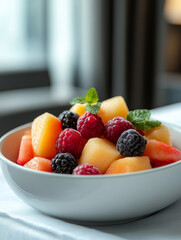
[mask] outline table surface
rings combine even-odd
[[[44,239],[47,240],[58,239],[69,240],[80,239],[85,240],[94,238],[95,239],[100,239],[105,240],[109,239],[114,240],[118,239],[141,240],[170,240],[170,239],[174,240],[181,239],[181,199],[176,202],[167,208],[149,217],[133,222],[125,224],[106,226],[82,226],[65,222],[61,220],[47,216],[35,210],[24,203],[14,194],[6,183],[0,170],[0,240],[12,240],[16,239],[21,240],[27,239],[34,240]],[[152,110],[152,116],[157,119],[169,122],[181,126],[181,103],[171,105]]]

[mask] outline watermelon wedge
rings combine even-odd
[[[34,158],[27,162],[24,166],[24,167],[29,168],[33,170],[44,171],[48,172],[52,172],[51,165],[51,160],[45,158],[39,157],[34,157]]]
[[[148,156],[153,167],[157,167],[172,163],[176,162],[180,160],[181,160],[181,151],[177,149],[162,142],[155,140],[147,140],[147,144],[145,149],[144,156]]]
[[[23,165],[35,156],[34,155],[32,144],[32,140],[31,135],[24,135],[21,140],[19,152],[17,163],[21,165]]]

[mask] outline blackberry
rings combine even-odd
[[[76,166],[77,168],[78,163],[74,156],[69,153],[60,153],[56,155],[55,158],[54,157],[51,161],[52,172],[53,170],[56,173],[68,174],[72,174],[73,171]]]
[[[76,130],[77,130],[77,121],[79,117],[80,116],[76,113],[72,112],[68,110],[64,111],[58,116],[60,117],[58,117],[62,124],[62,128],[63,130],[67,128],[72,128]]]
[[[147,142],[145,138],[139,134],[136,130],[132,129],[130,129],[123,132],[118,139],[116,146],[116,147],[122,155],[126,157],[135,156],[139,156],[143,155],[145,150],[146,144]]]

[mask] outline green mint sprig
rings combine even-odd
[[[145,109],[136,109],[138,110],[130,111],[127,115],[127,120],[131,122],[137,129],[144,131],[148,130],[152,128],[159,127],[161,124],[161,122],[156,120],[150,120],[151,114],[151,112],[149,110]]]
[[[77,103],[78,103],[82,104],[87,103],[85,109],[85,110],[94,114],[97,114],[100,109],[101,103],[97,101],[99,101],[99,100],[97,92],[95,88],[92,88],[88,90],[85,97],[79,97],[73,98],[70,102],[71,105],[73,105]]]

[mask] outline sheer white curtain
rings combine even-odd
[[[13,65],[18,62],[21,62],[23,58],[23,51],[25,47],[24,40],[24,17],[22,13],[22,11],[24,8],[24,4],[23,0],[16,1],[12,1],[0,0],[0,36],[0,70],[6,70],[8,67]]]
[[[42,42],[42,35],[43,21],[42,17],[43,13],[43,0],[31,0],[31,2],[28,0],[0,0],[0,71],[19,71],[21,70],[41,68],[45,66],[45,55]],[[28,31],[33,28],[33,36],[29,36]],[[31,18],[30,12],[30,8],[35,8],[32,9],[33,13],[33,18]]]
[[[104,99],[108,90],[107,79],[111,77],[110,72],[111,50],[112,52],[110,41],[112,37],[110,34],[110,12],[109,5],[111,5],[110,1],[98,0],[51,0],[48,7],[49,15],[48,24],[49,22],[48,30],[48,64],[54,86],[65,84],[70,85],[75,81],[75,71],[77,74],[78,82],[77,86],[87,89],[94,85],[100,92]]]
[[[57,88],[63,85],[70,85],[72,82],[75,57],[75,48],[74,37],[75,39],[73,28],[73,0],[52,0],[48,2],[48,41],[48,65],[52,81],[53,86]]]

